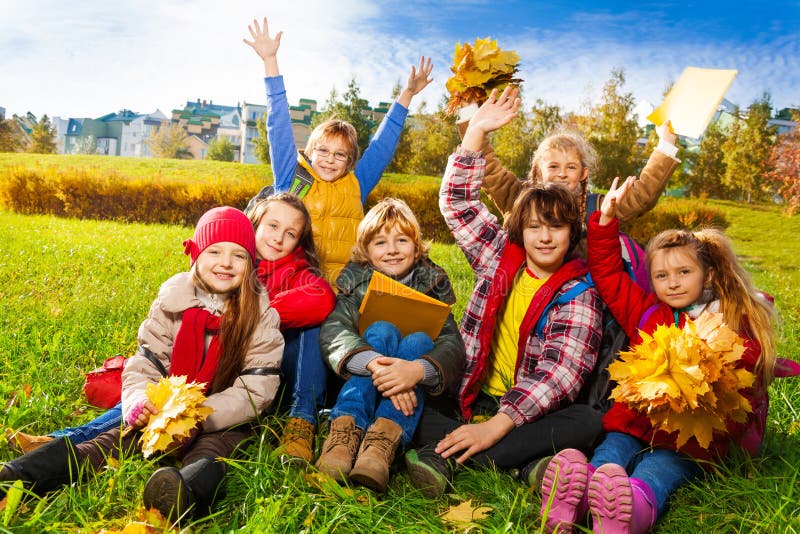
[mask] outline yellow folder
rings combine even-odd
[[[451,306],[413,289],[375,270],[359,310],[360,314],[358,325],[359,332],[362,336],[367,327],[377,321],[387,321],[395,325],[400,331],[403,336],[416,332],[423,332],[429,335],[434,341],[438,336],[451,310]]]
[[[700,138],[738,72],[737,70],[711,69],[692,67],[686,67],[681,76],[671,89],[662,103],[646,118],[657,125],[661,125],[665,120],[670,119],[674,133],[691,138]]]

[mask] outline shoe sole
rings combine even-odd
[[[573,532],[573,526],[578,519],[579,506],[587,490],[588,478],[588,464],[585,455],[576,449],[567,449],[557,453],[548,464],[543,476],[541,496],[542,500],[541,515],[546,516],[545,525],[547,532],[563,534]]]
[[[143,504],[146,509],[155,508],[166,518],[173,522],[181,519],[188,511],[192,504],[185,482],[177,469],[168,467],[163,467],[154,472],[147,482],[143,492]]]
[[[378,493],[385,493],[388,485],[382,485],[377,480],[378,477],[373,475],[380,475],[377,473],[371,473],[359,470],[357,465],[355,466],[349,475],[350,482],[356,484],[366,487]],[[388,481],[388,474],[385,475]]]
[[[629,477],[623,467],[613,464],[607,464],[598,468],[589,482],[588,497],[590,510],[593,521],[593,531],[597,533],[604,533],[627,534],[631,532],[631,526],[633,515],[633,492]]]
[[[414,450],[410,450],[405,454],[404,459],[411,483],[417,489],[428,499],[438,499],[444,494],[447,484],[445,477],[434,468],[419,459],[417,452]]]

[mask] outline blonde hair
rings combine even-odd
[[[598,155],[593,146],[578,131],[567,129],[559,129],[547,136],[538,146],[532,158],[531,167],[527,179],[532,183],[542,183],[542,176],[539,166],[545,153],[550,150],[558,150],[564,152],[574,150],[578,155],[584,169],[588,169],[587,178],[580,181],[580,189],[578,193],[579,201],[578,205],[581,213],[581,221],[585,220],[586,214],[586,204],[588,192],[588,176],[592,175],[596,170],[598,162]]]
[[[221,391],[233,385],[243,369],[245,356],[249,351],[252,337],[260,319],[260,309],[259,296],[262,290],[261,285],[257,280],[255,268],[251,261],[247,261],[241,285],[228,293],[228,297],[219,327],[219,358],[214,378],[208,392],[210,394]],[[201,279],[197,271],[196,261],[192,267],[193,283],[205,292],[210,290]]]
[[[755,369],[766,387],[773,379],[776,354],[774,326],[776,318],[773,307],[760,292],[756,290],[749,275],[739,263],[730,241],[721,231],[714,229],[705,229],[694,232],[683,230],[669,230],[662,232],[649,241],[646,252],[646,263],[649,272],[651,266],[653,253],[659,250],[681,247],[690,247],[705,273],[712,272],[711,281],[711,289],[720,302],[720,309],[728,326],[735,331],[744,330],[761,345],[761,353]]]
[[[416,259],[425,258],[429,252],[430,246],[422,240],[421,230],[417,219],[407,204],[402,200],[396,198],[388,197],[380,201],[370,209],[360,223],[357,230],[356,243],[352,249],[351,261],[367,266],[369,263],[367,247],[376,234],[385,229],[390,229],[396,226],[400,232],[409,236],[415,244],[416,250]]]
[[[346,121],[338,119],[330,119],[316,126],[311,133],[303,153],[309,158],[312,151],[322,142],[327,139],[337,139],[347,145],[348,149],[348,154],[347,171],[353,171],[360,155],[359,151],[357,131],[353,125]]]
[[[282,202],[295,209],[301,213],[303,217],[303,227],[298,242],[298,246],[302,247],[304,252],[305,258],[311,267],[315,270],[319,268],[319,261],[313,236],[311,218],[307,209],[301,200],[294,194],[284,192],[271,195],[260,200],[246,210],[246,214],[253,225],[254,230],[256,230],[265,214],[267,213],[269,205],[274,202]]]

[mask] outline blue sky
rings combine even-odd
[[[373,104],[389,98],[393,86],[404,78],[421,53],[433,57],[435,82],[413,101],[412,110],[425,100],[430,110],[443,98],[455,43],[490,36],[503,48],[519,52],[526,105],[538,98],[572,112],[597,98],[613,67],[624,68],[628,90],[640,102],[659,103],[665,85],[677,79],[686,66],[739,69],[726,98],[745,107],[769,90],[774,107],[800,106],[800,0],[765,3],[730,1],[603,2],[444,0],[294,0],[244,1],[134,0],[65,2],[52,0],[2,1],[0,21],[0,104],[8,114],[29,112],[65,117],[95,117],[124,108],[145,113],[159,109],[166,113],[198,98],[221,104],[264,101],[261,62],[241,41],[252,18],[269,16],[271,31],[284,30],[279,60],[291,103],[304,96],[324,103],[333,87],[342,92],[354,76],[366,98]]]

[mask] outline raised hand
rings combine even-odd
[[[617,203],[622,199],[633,184],[637,176],[630,176],[617,188],[619,177],[615,177],[608,192],[604,196],[603,201],[600,208],[601,216],[599,221],[601,225],[607,225],[615,216]]]
[[[243,42],[252,48],[264,61],[265,71],[268,76],[274,76],[278,74],[277,61],[277,52],[279,48],[282,32],[278,32],[273,38],[269,34],[267,18],[265,16],[261,26],[255,18],[252,24],[247,26],[253,40],[250,41],[245,38]]]
[[[498,96],[497,90],[493,90],[484,104],[480,106],[471,119],[461,145],[467,149],[476,151],[480,149],[484,135],[500,128],[514,119],[521,103],[518,93],[518,88],[510,85]]]
[[[660,125],[656,127],[656,132],[659,138],[660,139],[665,141],[670,144],[674,145],[677,139],[677,135],[673,131],[671,122],[668,118]]]
[[[412,98],[433,81],[433,78],[430,77],[433,67],[431,59],[421,56],[418,68],[412,65],[405,89],[401,93],[396,101],[408,109]]]

